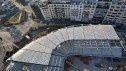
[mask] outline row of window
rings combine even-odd
[[[77,7],[81,8],[84,7],[81,5],[50,5],[47,7],[76,7],[79,8]],[[84,6],[85,9],[85,7],[91,8],[91,5],[87,6]],[[95,6],[92,6],[92,8],[95,8]]]
[[[57,7],[70,7],[70,5],[60,5],[56,4],[58,5],[49,5],[49,7],[54,7],[52,6]]]
[[[109,17],[119,17],[119,15],[106,15]]]
[[[118,11],[122,12],[124,10],[122,9],[117,10],[119,9],[110,9],[110,11],[120,12]]]
[[[125,9],[125,6],[111,6],[111,8],[115,8],[120,9],[118,8]]]

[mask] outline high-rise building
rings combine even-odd
[[[102,23],[102,21],[104,18],[108,10],[111,3],[110,0],[99,0],[97,3],[94,16],[93,15],[93,20],[92,21],[96,23]]]
[[[70,10],[69,6],[71,5],[67,4],[51,4],[49,5],[48,5],[51,17],[52,18],[64,19],[68,19],[70,17],[69,14],[69,8]]]
[[[126,22],[125,19],[126,19],[125,15],[125,11],[126,7],[125,9],[126,1],[124,0],[46,0],[40,1],[34,0],[34,3],[40,7],[42,13],[45,19],[46,20],[53,19],[57,18],[55,19],[68,19],[76,21],[90,22],[89,21],[93,23],[110,23],[114,24],[119,23],[119,24],[124,23]]]
[[[110,22],[115,23],[124,23],[125,22],[124,19],[126,19],[124,16],[125,16],[125,8],[126,10],[125,5],[126,7],[124,0],[116,0],[118,1],[113,0],[111,3],[110,7],[109,8],[105,17],[104,18],[103,22],[106,23],[107,22],[108,23],[112,23]]]

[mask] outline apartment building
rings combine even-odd
[[[125,6],[125,2],[122,0],[118,0],[120,1],[115,1],[117,2],[113,1],[109,8],[107,13],[103,21],[103,22],[108,23],[114,23],[112,24],[117,23],[124,23],[124,20],[121,19],[124,18],[122,19],[126,18],[122,16],[125,16],[125,8],[126,10]]]
[[[86,22],[91,21],[95,12],[96,4],[97,4],[97,0],[85,0],[83,3],[83,10],[82,17],[82,21]]]
[[[74,1],[71,1],[70,6],[70,19],[76,21],[81,21],[82,17],[83,7],[83,5],[81,1],[76,1],[78,0]]]
[[[93,20],[91,20],[95,23],[102,23],[102,21],[104,18],[108,10],[111,3],[111,1],[109,0],[99,0],[97,3],[94,16],[93,15]]]
[[[93,2],[95,2],[92,0],[88,1],[90,0],[49,0],[45,2],[44,1],[42,5],[40,4],[39,6],[43,15],[45,19],[46,20],[55,18],[60,19],[69,19],[75,21],[87,21],[91,18],[93,18],[93,14],[95,11],[95,9],[94,9],[96,5],[95,6]],[[95,1],[96,2],[97,0]],[[88,20],[85,20],[86,19]]]
[[[43,2],[41,1],[34,0],[35,4],[37,4],[40,8],[43,15],[45,19],[45,20],[54,19],[69,19],[73,21],[79,21],[95,23],[99,23],[110,24],[108,23],[114,24],[118,24],[125,23],[125,18],[126,20],[125,13],[126,13],[125,11],[126,7],[125,9],[126,1],[124,0],[43,0]]]
[[[126,11],[125,9],[121,16],[118,20],[120,22],[122,22],[120,23],[126,25]],[[125,8],[126,10],[126,7]]]
[[[43,2],[41,6],[40,4],[40,9],[44,18],[46,19],[44,20],[48,20],[51,19],[52,16],[51,15],[48,4],[46,3],[48,2]]]
[[[64,4],[60,3],[62,4],[50,4],[48,5],[51,16],[53,18],[65,19],[69,19],[70,17],[69,13],[70,7],[70,5],[68,4]]]

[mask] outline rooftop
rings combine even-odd
[[[54,66],[61,66],[62,64],[61,62],[57,63],[53,63],[51,62],[52,60],[50,59],[58,58],[56,59],[61,59],[62,62],[63,58],[64,60],[65,54],[61,53],[61,51],[59,50],[53,51],[56,49],[61,49],[59,48],[63,49],[62,48],[58,46],[60,45],[66,41],[71,40],[71,41],[73,40],[77,41],[75,40],[105,40],[110,41],[108,40],[112,41],[111,40],[119,41],[120,39],[116,33],[114,29],[111,25],[91,25],[87,26],[71,27],[69,27],[60,29],[51,33],[36,40],[27,45],[23,48],[20,50],[9,59],[10,60],[21,62],[31,63],[38,64],[46,65],[50,65],[50,64]],[[116,53],[118,52],[117,56],[120,56],[121,52],[121,49],[119,48],[115,48],[113,49],[118,51]],[[71,49],[73,48],[69,48],[70,52],[67,53],[73,52],[71,53],[75,53],[74,48],[73,51]],[[106,50],[106,54],[104,55],[109,54],[108,52],[110,51]],[[111,50],[112,51],[112,55],[114,55],[115,51]],[[96,52],[98,51],[96,50],[92,50]],[[91,55],[93,52],[90,51]],[[88,54],[86,53],[85,52],[84,50],[84,53],[85,54]],[[112,46],[112,47],[116,47],[114,46],[116,45]],[[104,51],[102,48],[102,52]],[[69,42],[68,44],[70,44]],[[67,48],[66,46],[65,48]],[[83,55],[83,52],[82,53]]]

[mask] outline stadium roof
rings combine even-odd
[[[40,38],[34,41],[27,45],[23,48],[20,50],[9,59],[10,60],[22,62],[31,63],[46,65],[49,65],[51,60],[51,63],[51,64],[55,64],[59,66],[61,62],[57,63],[52,61],[58,59],[61,61],[63,60],[61,60],[64,56],[65,55],[61,56],[60,56],[53,54],[52,54],[54,49],[56,49],[58,45],[59,45],[64,42],[70,40],[119,40],[119,38],[114,29],[111,25],[88,25],[90,26],[86,26],[72,27],[60,29],[47,35]],[[52,58],[57,58],[55,59]],[[52,60],[50,59],[54,59]]]

